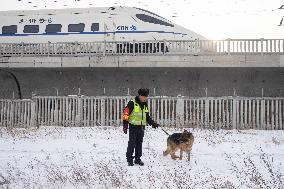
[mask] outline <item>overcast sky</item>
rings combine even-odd
[[[156,13],[170,20],[175,23],[198,33],[209,39],[243,38],[284,38],[284,20],[282,26],[278,26],[284,15],[284,5],[282,9],[278,9],[284,4],[284,0],[1,0],[2,4],[1,5],[0,10],[12,10],[35,9],[71,8],[94,7],[123,6],[138,7],[146,9]]]

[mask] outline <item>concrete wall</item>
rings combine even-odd
[[[197,56],[189,55],[143,55],[131,56],[127,55],[121,56],[100,56],[66,57],[0,57],[0,68],[21,68],[25,67],[42,68],[46,67],[48,68],[55,67],[53,68],[66,67],[114,67],[118,68],[123,67],[284,67],[284,56],[279,54],[268,54],[264,55],[256,54],[244,54],[220,55],[201,55]]]
[[[17,85],[14,78],[8,72],[14,73],[19,82],[21,91],[23,98],[31,98],[32,92],[38,95],[58,95],[63,95],[78,94],[80,88],[81,94],[88,95],[128,95],[128,87],[130,90],[130,95],[135,95],[137,88],[144,87],[148,87],[151,91],[151,95],[154,95],[154,87],[155,89],[155,95],[176,96],[179,94],[186,96],[206,96],[205,88],[207,88],[208,96],[233,96],[235,87],[236,96],[261,96],[262,92],[261,88],[264,88],[264,96],[284,96],[284,68],[274,68],[260,67],[256,68],[248,67],[161,67],[144,67],[127,68],[123,67],[119,68],[110,67],[104,68],[99,68],[2,68],[0,71],[0,98],[12,98],[14,92],[16,99],[19,93]]]
[[[147,87],[151,89],[151,95],[155,95],[176,96],[180,94],[186,96],[206,96],[206,87],[208,96],[230,96],[234,95],[243,96],[262,96],[262,87],[264,96],[284,96],[284,56],[280,54],[245,54],[217,55],[201,55],[197,56],[189,55],[167,55],[111,56],[57,57],[0,57],[0,98],[9,98],[22,96],[24,98],[30,98],[33,93],[40,95],[63,95],[78,94],[80,87],[80,92],[85,95],[128,95],[128,87],[130,95],[135,95],[137,88],[143,87]]]

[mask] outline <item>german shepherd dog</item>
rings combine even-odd
[[[171,135],[167,138],[167,148],[163,153],[164,156],[166,156],[169,154],[170,154],[172,159],[176,160],[178,157],[180,161],[183,157],[183,152],[186,152],[188,155],[188,161],[190,161],[190,155],[192,148],[193,143],[194,141],[194,137],[192,133],[190,131],[184,130],[183,133],[175,133]],[[180,150],[180,155],[179,157],[175,155],[175,153],[179,148]]]

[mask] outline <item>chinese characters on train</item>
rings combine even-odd
[[[19,20],[19,24],[23,23],[36,24],[42,23],[41,24],[45,23],[49,23],[49,24],[53,22],[51,18],[45,19],[47,18],[42,18],[36,19],[38,18],[33,18],[25,19],[23,18]]]

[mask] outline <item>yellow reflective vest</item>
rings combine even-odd
[[[131,100],[134,102],[134,108],[129,117],[129,123],[136,126],[145,126],[147,123],[146,117],[146,113],[150,112],[148,111],[148,107],[146,106],[145,105],[143,109],[142,110],[139,104],[137,103],[135,99]]]

